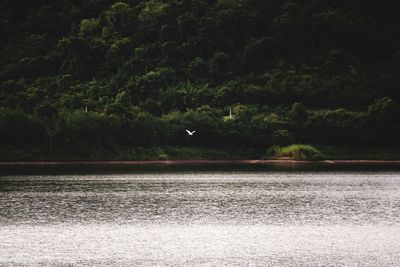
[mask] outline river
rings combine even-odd
[[[276,172],[248,171],[222,172],[204,171],[200,172],[180,171],[113,174],[96,174],[6,175],[0,176],[0,266],[398,266],[400,259],[400,172]]]

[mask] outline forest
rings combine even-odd
[[[264,157],[270,147],[294,144],[311,144],[316,146],[391,149],[400,147],[400,1],[388,0],[131,0],[122,1],[102,0],[1,0],[0,6],[0,159],[139,159]],[[197,131],[193,136],[186,135],[186,129]]]

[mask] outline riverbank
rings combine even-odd
[[[273,159],[269,160],[160,160],[138,161],[6,161],[0,162],[0,166],[44,166],[69,165],[73,166],[98,165],[112,165],[116,166],[120,165],[131,166],[141,166],[164,165],[291,165],[295,164],[300,165],[305,165],[309,164],[314,165],[374,165],[398,164],[400,167],[400,160],[328,160],[312,161],[302,160],[280,159]]]
[[[179,161],[209,161],[207,160],[216,161],[273,160],[267,156],[267,149],[263,148],[239,147],[214,148],[206,147],[173,147],[169,146],[161,147],[118,147],[108,148],[100,147],[92,148],[82,147],[56,148],[51,150],[35,147],[18,148],[10,146],[4,146],[0,148],[0,162],[70,162],[75,161],[79,162],[98,161],[127,162],[131,161],[140,162],[149,162],[160,161],[164,162]],[[323,153],[325,160],[370,160],[377,161],[386,160],[400,160],[400,148],[392,147],[355,147],[325,146],[315,145],[314,147]]]
[[[369,171],[400,171],[400,160],[331,160],[311,161],[284,159],[270,159],[268,160],[161,160],[139,161],[18,161],[0,162],[0,175],[47,175],[52,174],[56,175],[65,174],[78,174],[135,173],[160,172],[164,173],[175,172],[221,172],[219,171],[228,172],[258,171],[269,172],[319,172],[344,171],[348,172]]]

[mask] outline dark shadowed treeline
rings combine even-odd
[[[0,5],[0,143],[9,149],[23,147],[34,149],[59,150],[75,147],[114,149],[121,147],[156,146],[188,146],[219,147],[244,146],[260,148],[295,143],[306,143],[327,145],[378,146],[395,146],[400,144],[400,11],[400,3],[396,1],[354,0],[350,1],[328,0],[295,1],[277,0],[184,0],[130,0],[119,2],[108,0],[77,1],[73,0],[52,1],[48,0],[3,0]],[[193,138],[186,136],[185,128],[198,130]],[[234,115],[229,117],[229,108]]]

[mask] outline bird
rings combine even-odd
[[[193,136],[193,134],[197,131],[190,131],[186,129],[186,133],[187,131],[188,135]]]

